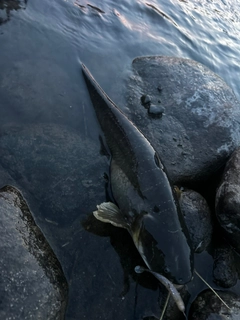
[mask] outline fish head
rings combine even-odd
[[[150,270],[164,276],[176,285],[183,285],[191,281],[193,276],[193,251],[190,244],[188,235],[183,228],[179,224],[178,229],[175,223],[162,223],[162,220],[154,214],[145,214],[139,222],[135,226],[133,234],[133,239],[136,246],[145,263]]]

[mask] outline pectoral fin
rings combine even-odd
[[[128,229],[128,224],[124,218],[120,210],[114,203],[110,202],[105,202],[98,205],[97,206],[97,210],[93,212],[95,218],[101,221],[106,223],[110,223],[115,226]]]

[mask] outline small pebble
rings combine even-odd
[[[143,107],[148,107],[146,108],[150,107],[151,101],[151,97],[148,95],[142,95],[141,99],[141,103],[145,106]]]
[[[161,106],[154,105],[150,105],[150,107],[148,109],[148,113],[155,116],[162,116],[165,111],[165,108]]]

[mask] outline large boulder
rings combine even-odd
[[[27,320],[33,319],[40,320],[44,319],[51,320],[63,320],[67,301],[67,284],[60,265],[55,255],[40,230],[36,225],[29,210],[27,204],[18,190],[12,187],[6,187],[0,190],[0,232],[1,236],[0,249],[0,272],[1,276],[0,297],[0,319],[22,319]]]
[[[240,112],[240,105],[231,88],[218,76],[200,63],[187,59],[162,56],[151,56],[149,57],[139,57],[133,60],[133,74],[130,78],[127,106],[124,111],[156,148],[168,171],[170,177],[173,182],[194,182],[205,179],[215,172],[225,163],[227,158],[240,142],[239,128]]]

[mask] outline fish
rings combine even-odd
[[[93,212],[95,218],[105,223],[110,223],[115,226],[128,230],[138,251],[149,270],[166,278],[175,285],[184,285],[192,280],[194,267],[194,254],[186,225],[178,203],[176,192],[169,180],[166,169],[154,147],[137,127],[126,116],[108,96],[96,81],[86,66],[82,63],[82,71],[91,100],[107,146],[111,155],[109,173],[110,185],[113,198],[113,202],[104,202],[97,206],[97,210]]]

